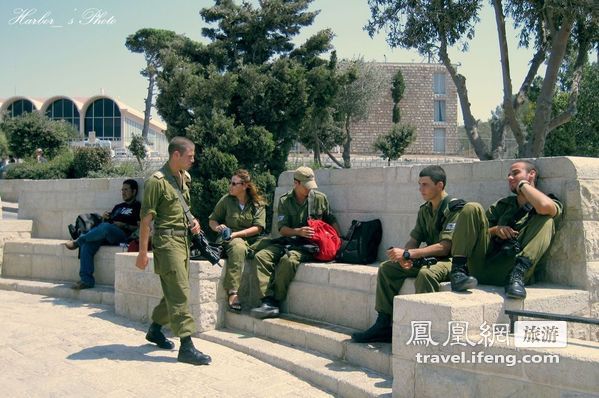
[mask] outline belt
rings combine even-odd
[[[188,234],[187,230],[171,229],[156,229],[154,232],[155,235],[166,236],[173,236],[184,237]]]

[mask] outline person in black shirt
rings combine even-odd
[[[135,180],[129,179],[124,181],[121,191],[123,202],[116,205],[111,212],[104,212],[103,217],[104,221],[100,224],[92,229],[87,233],[83,234],[76,239],[65,242],[64,244],[68,249],[73,250],[80,248],[80,277],[82,279],[71,287],[76,290],[91,288],[95,286],[95,280],[93,276],[94,270],[94,264],[93,260],[94,256],[102,245],[115,245],[126,242],[133,231],[137,229],[139,224],[141,204],[136,198],[138,190],[138,185]]]

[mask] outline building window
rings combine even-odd
[[[95,131],[97,138],[111,140],[121,140],[121,113],[116,103],[109,99],[98,99],[86,109],[84,130],[86,138],[88,136],[90,131]]]
[[[11,117],[16,117],[26,112],[32,112],[34,108],[33,103],[28,100],[22,99],[14,102],[8,106],[7,111],[7,115]]]
[[[56,120],[62,120],[66,121],[70,123],[79,131],[80,121],[80,115],[78,110],[73,102],[67,99],[58,99],[49,106],[46,111],[46,116],[51,119]]]
[[[434,129],[434,133],[433,152],[436,153],[445,153],[446,151],[446,130],[442,128],[436,128],[438,129]]]
[[[444,73],[434,73],[433,78],[433,90],[434,94],[446,94],[446,74]]]
[[[434,103],[434,121],[437,122],[445,122],[446,120],[446,101],[444,100],[435,100]]]

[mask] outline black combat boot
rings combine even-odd
[[[357,332],[352,334],[352,340],[359,343],[380,342],[391,342],[392,338],[392,326],[391,317],[387,314],[379,312],[377,318],[375,322],[370,328],[363,332]]]
[[[518,299],[526,299],[526,291],[524,285],[524,276],[527,271],[531,268],[532,264],[531,260],[525,257],[517,257],[515,265],[510,275],[508,283],[505,288],[505,293],[509,298]]]
[[[450,279],[452,291],[457,292],[463,291],[475,288],[478,283],[477,279],[473,277],[468,275],[467,266],[467,257],[454,257],[452,260],[452,266],[450,275]]]
[[[146,335],[146,340],[156,344],[159,348],[166,349],[173,349],[175,346],[173,342],[167,339],[161,330],[161,325],[156,323],[152,323]]]
[[[191,337],[187,336],[188,337],[181,337],[181,345],[179,351],[177,360],[180,362],[187,363],[195,365],[207,365],[211,363],[211,357],[199,351],[194,347]]]

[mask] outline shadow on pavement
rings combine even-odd
[[[66,359],[75,360],[92,360],[103,359],[127,361],[153,362],[176,363],[177,361],[176,357],[146,355],[149,353],[160,351],[169,352],[157,348],[153,345],[149,344],[141,346],[129,346],[121,344],[112,344],[108,345],[98,346],[86,348],[76,353],[69,355]]]

